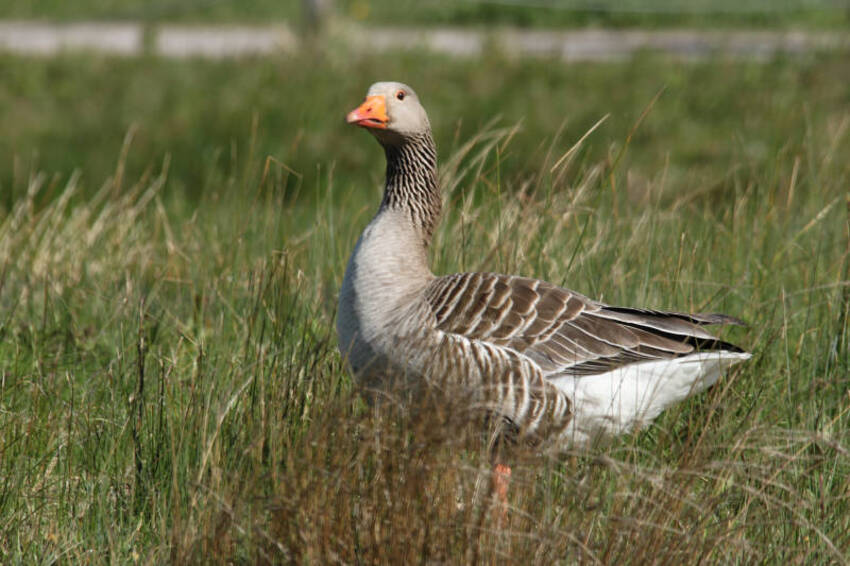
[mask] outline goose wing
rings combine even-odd
[[[608,306],[569,290],[539,280],[491,273],[461,273],[437,278],[426,289],[426,299],[436,320],[436,327],[442,331],[518,352],[534,361],[545,375],[595,375],[638,362],[681,357],[699,351],[719,350],[741,352],[740,348],[717,338],[701,327],[710,324],[743,324],[738,319],[720,314],[690,314]]]

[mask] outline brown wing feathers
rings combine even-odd
[[[678,357],[697,351],[720,350],[740,352],[740,348],[718,339],[701,328],[704,324],[743,324],[739,320],[720,314],[692,314],[614,307],[601,304],[573,292],[538,280],[487,273],[461,273],[436,279],[429,287],[426,296],[440,330],[500,346],[509,347],[530,357],[547,373],[591,374],[604,372],[634,362]]]

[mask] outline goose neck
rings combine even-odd
[[[441,198],[438,185],[436,147],[432,137],[429,133],[408,138],[397,144],[385,146],[387,165],[385,190],[381,208],[399,210],[406,213],[421,235],[424,245],[428,246],[439,219],[441,210]]]

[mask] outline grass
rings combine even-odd
[[[660,91],[659,108],[635,132],[624,163],[634,187],[665,171],[669,182],[695,188],[721,184],[733,168],[754,168],[778,157],[786,167],[803,150],[801,133],[816,124],[840,123],[850,98],[850,66],[841,55],[764,63],[709,62],[701,64],[670,63],[651,58],[611,65],[563,65],[544,60],[515,60],[498,54],[475,63],[413,53],[392,57],[348,58],[332,50],[298,57],[215,62],[70,56],[54,59],[0,58],[0,125],[0,207],[8,211],[13,201],[25,195],[31,174],[42,171],[61,186],[75,170],[80,172],[79,192],[90,197],[111,174],[124,151],[122,176],[133,180],[158,169],[167,154],[170,166],[165,194],[197,200],[202,193],[226,191],[226,183],[243,183],[245,173],[269,155],[302,175],[302,192],[311,192],[327,175],[331,162],[355,186],[380,184],[382,155],[356,131],[343,125],[343,113],[362,99],[365,88],[373,81],[393,78],[413,85],[428,106],[442,156],[448,155],[497,116],[501,125],[522,124],[515,140],[500,157],[507,176],[528,177],[537,174],[550,144],[554,153],[563,153],[602,116],[611,114],[584,146],[588,160],[598,161],[617,154],[627,134],[652,98]]]
[[[373,24],[438,25],[502,25],[540,28],[594,26],[619,27],[668,27],[673,26],[702,27],[793,28],[800,27],[840,29],[846,27],[850,13],[842,2],[835,0],[789,0],[779,3],[757,0],[734,2],[730,0],[711,0],[665,2],[641,0],[618,1],[610,0],[542,0],[531,2],[496,0],[431,0],[427,2],[412,0],[334,0],[335,11],[338,16]],[[195,0],[180,2],[164,0],[80,0],[71,3],[58,0],[29,0],[0,7],[0,17],[63,20],[93,19],[98,20],[117,20],[130,19],[146,21],[267,22],[272,19],[299,22],[304,15],[300,1],[253,0],[247,3],[234,0]]]
[[[410,56],[397,61],[294,60],[223,63],[63,59],[54,61],[4,59],[4,95],[18,102],[2,119],[19,162],[5,170],[0,244],[0,562],[309,562],[692,562],[841,563],[850,558],[848,424],[850,365],[850,219],[846,61],[827,58],[760,65],[721,62],[685,65],[644,58],[635,65],[573,66],[492,59],[476,64]],[[336,296],[348,252],[380,199],[381,150],[363,132],[339,126],[341,114],[358,101],[377,67],[419,86],[437,129],[447,210],[433,253],[435,270],[487,269],[540,276],[611,303],[731,313],[751,323],[724,335],[752,349],[756,356],[706,394],[664,414],[646,430],[585,452],[559,456],[523,454],[515,464],[507,526],[499,530],[483,496],[488,458],[475,429],[430,427],[428,417],[393,405],[366,407],[340,364],[333,327]],[[612,116],[564,161],[559,158],[607,111]],[[137,123],[133,143],[122,149],[125,125]]]

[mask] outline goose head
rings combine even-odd
[[[411,87],[399,82],[377,82],[370,87],[363,103],[358,107],[347,114],[346,121],[351,124],[366,128],[377,138],[382,145],[397,145],[407,140],[430,134],[430,125],[427,115],[416,94]]]

